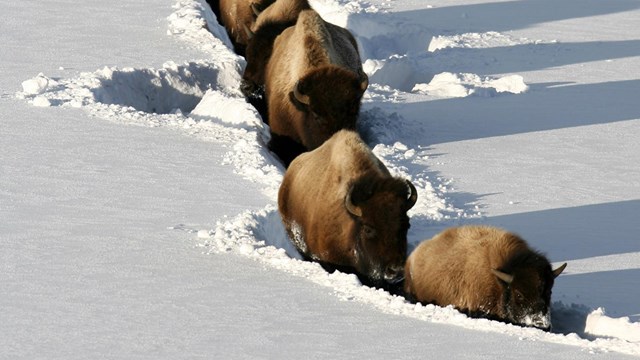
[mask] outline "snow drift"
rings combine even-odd
[[[70,79],[53,79],[41,74],[24,81],[17,96],[37,106],[55,106],[81,108],[98,117],[112,121],[143,126],[166,127],[203,140],[215,140],[229,144],[225,162],[239,174],[256,184],[273,201],[260,211],[248,211],[218,223],[214,229],[198,229],[199,244],[209,252],[221,253],[234,252],[329,288],[340,299],[362,303],[382,312],[430,322],[451,324],[469,329],[509,334],[522,340],[568,344],[591,350],[617,352],[640,355],[640,328],[627,317],[617,318],[608,317],[603,309],[591,309],[583,305],[554,302],[552,308],[553,332],[549,333],[480,319],[470,319],[451,308],[410,304],[402,298],[360,284],[355,276],[341,273],[328,274],[317,264],[302,261],[287,238],[275,205],[277,192],[284,168],[265,146],[269,139],[268,128],[238,90],[244,60],[231,53],[228,39],[211,12],[198,1],[182,0],[175,3],[175,11],[169,18],[169,33],[212,56],[207,60],[197,60],[182,64],[167,62],[161,69],[108,67]],[[434,29],[361,1],[314,0],[311,5],[328,20],[353,31],[360,45],[371,85],[365,96],[359,130],[374,152],[395,175],[411,179],[418,191],[418,203],[410,212],[412,226],[409,235],[410,249],[427,236],[451,224],[481,220],[481,208],[462,208],[447,196],[452,190],[451,181],[434,175],[427,166],[426,160],[436,155],[420,144],[427,131],[420,122],[405,118],[394,110],[397,104],[418,96],[424,99],[476,96],[482,98],[501,96],[517,96],[528,91],[529,87],[521,75],[484,76],[468,70],[468,63],[450,51],[457,48],[476,49],[517,46],[552,42],[515,38],[494,31],[465,33],[460,35],[437,35]]]

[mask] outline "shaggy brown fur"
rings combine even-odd
[[[259,9],[264,9],[276,0],[218,0],[218,12],[213,12],[220,15],[218,20],[225,28],[234,47],[235,52],[240,55],[244,56],[249,37],[244,27],[251,28],[257,18],[251,5]],[[215,5],[211,5],[213,10]]]
[[[303,146],[307,150],[315,149],[340,129],[355,129],[362,95],[366,89],[367,79],[363,71],[355,40],[349,31],[326,22],[314,10],[303,10],[299,15],[295,26],[285,29],[276,39],[273,46],[273,52],[266,69],[265,86],[271,132],[282,137],[287,137]],[[301,94],[309,98],[308,105],[298,101],[293,94],[297,85]],[[286,164],[298,154],[277,153]],[[270,148],[276,148],[273,143]]]
[[[311,9],[308,0],[277,0],[260,13],[251,29],[254,33],[266,23],[272,23],[276,22],[285,23],[291,23],[293,26],[297,20],[298,16],[301,11]]]
[[[287,28],[295,25],[300,11],[312,9],[307,0],[278,0],[260,13],[252,27],[253,36],[249,39],[246,49],[246,57],[247,64],[243,76],[242,90],[245,95],[254,97],[262,95],[264,85],[265,69],[272,53],[275,38]]]
[[[516,324],[546,329],[550,328],[549,307],[552,287],[555,279],[562,271],[566,264],[553,271],[548,260],[541,254],[529,248],[525,241],[516,235],[497,228],[485,226],[464,226],[447,229],[430,240],[422,242],[409,256],[405,269],[406,276],[404,288],[409,297],[421,302],[437,304],[442,306],[451,305],[472,316],[485,317]],[[508,282],[498,277],[493,270],[497,270],[513,278]]]
[[[377,286],[399,282],[402,278],[406,254],[409,219],[406,213],[415,203],[417,196],[415,189],[408,181],[391,176],[388,170],[374,155],[354,131],[340,130],[316,150],[302,154],[292,162],[284,177],[279,193],[278,203],[284,226],[297,249],[307,258],[321,263],[326,266],[356,273],[364,283]],[[350,212],[348,204],[353,204]]]

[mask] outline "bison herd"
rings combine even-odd
[[[355,38],[348,30],[327,22],[304,0],[209,0],[209,4],[228,33],[236,52],[247,59],[241,90],[261,113],[271,132],[269,147],[287,167],[278,195],[278,208],[285,228],[293,244],[305,259],[318,262],[329,271],[338,270],[356,274],[364,284],[383,288],[417,302],[446,306],[451,305],[471,316],[488,318],[519,325],[550,329],[550,299],[554,279],[564,270],[566,263],[554,270],[545,256],[532,249],[517,235],[493,227],[470,225],[448,229],[421,244],[407,257],[407,233],[410,225],[407,213],[417,201],[417,190],[409,180],[394,177],[360,137],[356,129],[362,96],[368,85]]]

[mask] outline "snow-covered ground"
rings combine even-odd
[[[570,263],[553,288],[553,333],[469,318],[450,308],[415,305],[379,290],[361,286],[352,275],[326,273],[316,264],[300,261],[285,236],[275,205],[277,191],[284,169],[266,149],[269,133],[256,111],[243,100],[238,87],[244,60],[230,52],[228,38],[203,0],[95,1],[74,1],[10,2],[3,4],[0,111],[2,115],[0,169],[1,309],[0,358],[330,358],[502,358],[615,359],[640,356],[640,166],[640,107],[637,102],[640,85],[640,1],[600,1],[595,0],[525,1],[312,0],[311,5],[327,20],[350,29],[357,38],[371,85],[365,95],[359,131],[393,173],[412,179],[419,192],[418,204],[411,210],[410,248],[449,226],[470,223],[494,224],[518,233],[555,262]]]

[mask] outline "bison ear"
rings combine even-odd
[[[246,34],[248,40],[250,40],[254,37],[255,33],[251,31],[249,27],[245,24],[242,24],[244,30]]]
[[[250,5],[251,9],[255,16],[256,17],[258,17],[260,15],[261,11],[258,7],[258,5],[254,2],[253,1]]]
[[[568,263],[565,263],[563,264],[554,270],[553,271],[554,278],[558,277],[563,271],[566,268],[567,264]]]
[[[511,284],[513,282],[514,276],[495,269],[491,269],[492,273],[499,279],[507,284]]]
[[[360,89],[363,93],[365,92],[367,88],[369,83],[367,75],[363,73],[363,75],[360,84]]]

